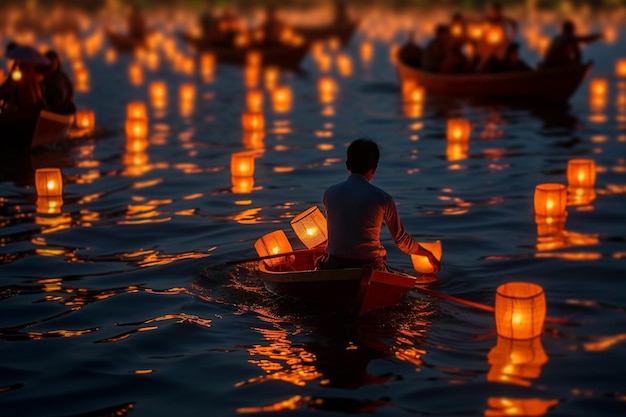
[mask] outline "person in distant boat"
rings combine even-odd
[[[136,39],[141,39],[145,37],[146,33],[146,22],[141,7],[137,5],[133,5],[127,21],[129,36]]]
[[[437,26],[435,36],[426,46],[423,52],[422,59],[422,68],[427,71],[436,72],[440,72],[443,64],[449,51],[451,44],[450,34],[448,26],[441,24]]]
[[[76,112],[76,108],[73,99],[74,91],[72,83],[67,74],[63,71],[61,61],[56,51],[50,50],[44,54],[49,59],[50,63],[41,83],[44,101],[50,111],[61,114],[72,114]]]
[[[550,68],[575,64],[580,64],[582,59],[581,56],[580,45],[584,43],[590,43],[604,38],[604,34],[594,34],[582,36],[576,35],[575,24],[568,20],[563,23],[562,32],[553,39],[548,47],[544,61],[540,65],[541,68]]]
[[[266,10],[266,14],[265,21],[262,27],[263,38],[265,45],[269,46],[273,46],[278,45],[282,43],[281,39],[283,34],[283,32],[286,28],[285,24],[278,16],[277,10],[275,6],[268,6]]]
[[[201,28],[202,36],[203,38],[208,39],[217,38],[219,29],[218,19],[216,19],[212,12],[212,10],[207,8],[201,15],[199,19],[199,23]]]
[[[513,19],[504,15],[501,4],[497,2],[491,5],[489,9],[488,14],[484,21],[486,29],[482,38],[478,44],[478,53],[481,57],[481,61],[478,66],[478,70],[484,72],[483,66],[487,65],[487,62],[493,57],[499,60],[503,60],[506,49],[506,46],[516,37],[518,30],[518,23]]]
[[[500,62],[501,67],[501,71],[506,72],[510,72],[531,71],[532,69],[528,64],[521,59],[519,54],[520,48],[520,44],[517,42],[511,42],[507,47],[505,54],[504,60]]]
[[[400,61],[408,65],[418,68],[421,66],[423,52],[422,48],[415,43],[413,31],[409,31],[407,41],[402,45],[398,51],[398,57]]]
[[[336,24],[342,24],[350,21],[347,4],[345,0],[337,0],[333,3],[334,9],[334,21],[332,21]]]
[[[348,148],[346,166],[350,174],[347,180],[329,187],[324,193],[323,200],[328,222],[328,242],[325,254],[317,262],[318,268],[329,269],[370,266],[376,270],[387,271],[386,251],[379,240],[383,222],[386,224],[393,240],[400,250],[408,254],[419,254],[427,257],[432,265],[436,274],[440,268],[440,263],[432,253],[418,244],[405,230],[400,220],[396,205],[392,197],[386,192],[370,183],[376,172],[380,154],[378,145],[370,139],[361,138],[352,142]]]

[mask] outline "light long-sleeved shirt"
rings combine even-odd
[[[420,249],[419,245],[405,230],[400,220],[394,200],[388,193],[369,183],[364,176],[357,174],[351,174],[346,181],[333,185],[326,190],[323,197],[323,201],[327,215],[328,229],[328,239],[327,252],[332,256],[350,259],[357,259],[362,260],[386,256],[386,251],[380,241],[380,234],[383,222],[387,225],[392,238],[400,250],[408,254],[415,253]]]

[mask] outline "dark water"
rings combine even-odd
[[[316,82],[322,75],[311,56],[302,63],[307,74],[281,74],[279,82],[293,89],[293,105],[287,113],[274,112],[266,92],[264,137],[253,142],[240,128],[246,89],[240,68],[219,67],[212,83],[176,70],[162,47],[158,70],[145,69],[142,85],[131,85],[127,73],[132,57],[119,55],[114,63],[106,63],[107,42],[91,56],[81,57],[90,73],[90,90],[76,93],[79,107],[96,111],[97,133],[74,141],[70,149],[2,160],[0,255],[0,416],[206,415],[277,414],[477,416],[481,415],[620,416],[626,412],[626,290],[625,277],[626,86],[614,76],[614,62],[624,55],[625,34],[622,13],[580,17],[588,27],[611,30],[611,41],[588,46],[583,53],[597,64],[566,107],[479,104],[430,98],[421,111],[403,109],[389,47],[403,39],[407,17],[371,13],[344,52],[352,59],[352,75],[329,71],[340,87],[333,103],[320,103]],[[346,177],[343,159],[348,142],[364,134],[381,143],[382,158],[374,183],[394,195],[406,228],[419,239],[443,241],[442,271],[432,289],[493,306],[496,286],[507,281],[534,281],[545,288],[549,316],[571,318],[572,325],[546,324],[542,338],[512,346],[496,335],[492,314],[414,293],[403,307],[371,315],[354,324],[271,297],[249,265],[225,267],[223,262],[254,256],[253,242],[276,228],[285,230],[295,248],[301,247],[288,225],[291,217],[313,205],[320,206],[324,188]],[[598,166],[595,200],[569,208],[565,228],[553,237],[538,237],[532,198],[535,185],[547,182],[565,183],[568,159],[593,158]],[[37,212],[34,168],[61,167],[65,184],[61,213],[53,214]],[[124,130],[126,103],[137,100],[146,102],[150,119],[148,147],[142,152],[128,152]],[[231,193],[230,154],[247,149],[256,151],[253,192],[246,194]],[[467,117],[473,128],[467,151],[450,149],[445,140],[446,120],[451,117]],[[607,78],[610,92],[604,108],[592,108],[588,92],[589,79]],[[168,82],[168,105],[164,111],[151,107],[147,87],[155,79]],[[182,83],[195,84],[195,103],[181,115],[177,91]],[[410,260],[384,236],[391,265],[411,272]],[[538,18],[534,23],[543,34],[555,33],[559,19]],[[367,38],[375,48],[372,62],[367,65],[360,60],[360,44]],[[84,38],[98,35],[99,23],[90,24]],[[167,38],[175,39],[173,28],[160,21]],[[537,54],[526,49],[525,57],[534,64]],[[487,360],[503,352],[509,361]]]

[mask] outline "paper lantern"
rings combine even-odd
[[[608,91],[608,84],[607,80],[598,78],[590,80],[590,92],[592,96],[603,96],[607,95]]]
[[[411,254],[411,257],[414,269],[418,272],[425,274],[429,274],[434,271],[433,267],[430,262],[426,256],[420,255]],[[442,255],[442,247],[441,242],[442,241],[438,240],[434,242],[419,242],[419,245],[425,249],[429,250],[434,256],[438,260],[440,260]]]
[[[500,26],[491,26],[488,30],[486,35],[487,41],[490,45],[497,45],[501,44],[504,40],[504,32],[502,27]]]
[[[272,109],[278,113],[282,113],[287,112],[291,110],[292,100],[292,89],[288,86],[278,86],[271,91]]]
[[[244,76],[245,86],[248,88],[255,88],[258,86],[260,74],[260,68],[257,66],[251,66],[249,65],[244,68]]]
[[[368,63],[372,61],[373,55],[373,47],[371,43],[367,41],[364,41],[360,46],[360,57],[362,62],[364,63]]]
[[[334,79],[330,77],[324,77],[318,80],[318,90],[321,102],[326,103],[334,101],[335,94],[338,88],[336,83]]]
[[[568,187],[592,188],[595,184],[596,170],[595,161],[588,159],[575,159],[568,161],[567,170]]]
[[[76,111],[75,122],[77,127],[89,131],[93,131],[95,127],[95,115],[93,111],[87,110]]]
[[[292,247],[284,231],[280,230],[276,230],[276,231],[266,234],[255,242],[254,247],[260,257],[280,254],[292,252]],[[269,267],[277,267],[285,264],[289,264],[292,258],[290,257],[277,257],[264,260],[264,261]]]
[[[447,140],[455,142],[468,141],[469,139],[471,130],[469,121],[465,119],[449,119],[447,123]]]
[[[621,58],[616,61],[615,70],[616,76],[620,77],[621,78],[626,78],[626,58]]]
[[[231,179],[232,186],[231,189],[233,194],[248,194],[252,192],[254,187],[254,178],[251,176],[232,176]]]
[[[298,237],[307,248],[313,248],[325,244],[328,238],[327,225],[326,219],[317,206],[313,206],[293,218],[290,223],[294,231]]]
[[[249,51],[246,55],[246,66],[253,67],[260,67],[262,63],[262,56],[260,52],[258,51]]]
[[[148,132],[148,124],[146,119],[138,119],[133,118],[133,119],[126,119],[125,130],[127,139],[143,139],[147,138]]]
[[[89,73],[86,68],[79,68],[74,72],[75,78],[75,82],[77,91],[85,92],[89,90]]]
[[[179,100],[181,104],[184,103],[193,103],[195,100],[196,91],[195,86],[194,84],[187,83],[181,85],[179,91]]]
[[[412,103],[418,103],[416,104],[423,103],[423,102],[425,98],[425,90],[422,86],[413,85],[407,93],[405,102],[406,101]]]
[[[261,112],[263,109],[263,92],[260,90],[249,90],[246,94],[246,104],[248,111],[253,112]]]
[[[61,170],[57,168],[41,168],[36,170],[35,177],[35,182],[37,194],[40,197],[57,197],[62,196],[63,190],[63,186]]]
[[[143,82],[143,70],[140,64],[138,63],[132,63],[129,67],[128,72],[129,78],[131,82],[131,84],[136,85],[141,85]]]
[[[139,101],[135,101],[127,104],[127,119],[143,119],[147,120],[147,112],[146,107],[144,103]]]
[[[536,185],[534,195],[534,206],[535,214],[539,216],[552,217],[561,217],[566,215],[567,191],[565,185],[553,183],[545,183],[545,184]]]
[[[490,351],[487,358],[491,367],[487,375],[487,381],[509,383],[525,386],[531,386],[531,380],[540,377],[542,366],[549,360],[541,343],[541,338],[534,338],[527,340],[516,340],[498,336],[496,345]]]
[[[167,87],[165,82],[160,81],[156,81],[151,83],[149,89],[150,101],[153,107],[158,108],[162,108],[166,106],[167,102]]]
[[[238,152],[231,155],[231,176],[245,177],[252,176],[254,172],[254,154],[251,152]]]
[[[270,90],[274,88],[277,84],[279,79],[280,72],[277,67],[269,66],[264,69],[264,84],[266,89]]]
[[[542,287],[536,284],[525,282],[511,282],[500,285],[497,289],[495,304],[495,317],[497,332],[500,336],[512,339],[531,339],[541,335],[546,314],[546,304],[544,292]]]
[[[244,112],[242,115],[242,125],[244,130],[249,131],[260,131],[264,130],[264,118],[263,113],[259,112]]]

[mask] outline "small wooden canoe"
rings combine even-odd
[[[0,144],[1,149],[16,150],[31,150],[40,147],[47,147],[59,144],[67,139],[69,131],[74,123],[74,114],[58,114],[45,110],[41,110],[33,113],[8,113],[0,114],[0,132],[2,132],[2,140]]]
[[[260,53],[261,57],[261,64],[264,66],[276,66],[282,68],[296,69],[309,51],[309,44],[305,44],[297,46],[287,45],[269,46],[271,47],[260,46],[240,47],[242,48],[224,46],[213,43],[209,40],[181,32],[177,34],[189,47],[199,52],[210,52],[214,54],[218,63],[236,65],[241,66],[245,65],[249,53],[254,52]]]
[[[579,86],[592,67],[592,62],[584,64],[548,69],[543,69],[521,72],[512,72],[481,74],[445,74],[429,72],[410,66],[398,60],[397,69],[400,82],[413,81],[425,88],[428,93],[444,95],[487,98],[506,98],[529,99],[553,102],[566,102]]]
[[[354,20],[340,23],[331,23],[327,25],[319,26],[300,26],[292,28],[294,32],[300,35],[309,43],[337,38],[341,45],[345,45],[349,42],[359,25],[359,21]]]
[[[417,278],[407,275],[375,271],[370,268],[356,268],[333,270],[314,270],[314,264],[316,259],[323,254],[323,250],[317,249],[310,249],[295,252],[286,259],[284,263],[276,266],[268,266],[264,261],[260,261],[259,266],[260,275],[267,289],[274,294],[299,299],[311,304],[334,307],[342,310],[346,313],[357,317],[371,311],[399,304],[404,300],[407,294],[417,284]]]

